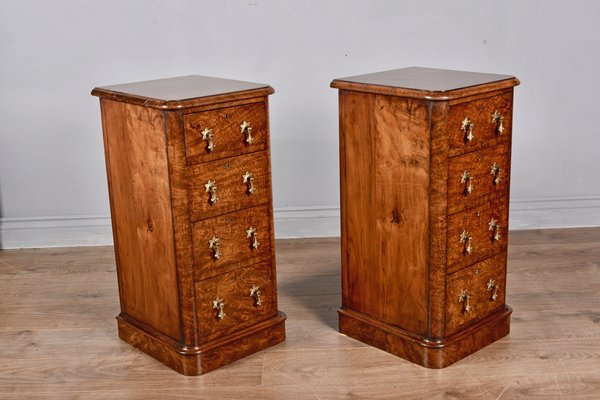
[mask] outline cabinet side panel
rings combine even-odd
[[[372,174],[375,164],[371,144],[373,133],[371,127],[371,114],[374,95],[352,92],[340,91],[340,148],[342,237],[342,276],[343,306],[367,314],[378,316],[378,306],[380,299],[378,293],[380,282],[379,272],[373,258],[375,250],[371,244],[371,239],[375,233],[375,226],[369,222],[374,218],[374,180]]]
[[[172,219],[164,122],[164,115],[162,111],[114,101],[103,99],[101,101],[106,149],[108,176],[113,224],[116,241],[116,260],[118,265],[122,312],[135,319],[176,340],[180,339],[180,323],[174,249]]]
[[[428,221],[429,159],[429,133],[427,104],[423,101],[395,97],[345,92],[342,97],[341,125],[343,140],[342,206],[345,258],[343,283],[345,306],[349,308],[416,333],[425,334],[427,326]]]
[[[427,325],[428,232],[428,215],[430,151],[428,112],[427,102],[421,100],[378,95],[374,104],[375,158],[375,218],[367,223],[376,224],[377,236],[373,238],[381,281],[380,311],[384,321],[416,333],[425,334]]]

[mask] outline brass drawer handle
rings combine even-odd
[[[464,194],[467,195],[471,194],[473,190],[473,178],[468,171],[465,170],[461,176],[461,184],[465,184]]]
[[[213,134],[213,130],[207,127],[201,132],[202,136],[202,140],[207,142],[206,151],[210,152],[214,151],[215,145],[213,141],[214,136]]]
[[[257,249],[260,244],[258,241],[257,234],[258,236],[257,228],[250,226],[248,230],[246,230],[247,236],[247,238],[251,239],[251,248],[253,249]]]
[[[471,254],[472,250],[472,238],[469,232],[465,230],[464,229],[460,236],[460,243],[464,245],[464,250],[462,251],[466,254]]]
[[[253,174],[247,171],[246,171],[244,175],[242,176],[243,180],[243,183],[247,185],[247,194],[252,195],[255,191],[255,189],[253,183],[254,177],[253,179]]]
[[[208,184],[203,185],[205,186],[205,191],[206,193],[210,193],[210,197],[209,201],[211,205],[213,205],[218,201],[217,190],[216,182],[209,179],[207,183]]]
[[[218,320],[221,320],[225,318],[226,314],[224,311],[224,308],[225,304],[222,298],[217,297],[213,302],[213,309],[214,309],[218,310],[217,317]]]
[[[464,139],[466,143],[471,142],[474,138],[473,130],[474,126],[474,125],[466,116],[462,122],[461,129],[464,133],[465,134]]]
[[[261,294],[260,287],[255,285],[254,284],[250,290],[250,295],[254,300],[254,304],[257,308],[262,306]]]
[[[499,287],[494,279],[490,279],[488,283],[487,284],[487,291],[491,293],[490,297],[490,301],[496,301],[498,297],[498,289]]]
[[[492,232],[492,240],[495,241],[499,241],[501,237],[500,232],[500,227],[497,220],[493,218],[492,218],[490,222],[488,224],[488,230]]]
[[[220,247],[220,238],[213,235],[213,236],[209,241],[209,249],[213,249],[213,258],[215,259],[219,259],[222,255]]]
[[[468,313],[472,310],[472,306],[470,304],[470,299],[471,297],[466,290],[461,290],[460,294],[459,295],[459,303],[463,303],[463,313]]]
[[[501,167],[495,162],[494,162],[491,167],[490,174],[495,177],[493,181],[494,185],[498,185],[500,183],[501,179],[501,174],[503,171]]]
[[[243,122],[240,126],[241,132],[243,134],[245,134],[245,142],[248,146],[252,144],[253,138],[251,135],[252,128],[250,122],[244,121]]]
[[[504,127],[503,122],[504,122],[504,118],[498,110],[496,110],[492,115],[492,123],[496,124],[496,126],[495,131],[497,135],[502,135],[504,131]]]

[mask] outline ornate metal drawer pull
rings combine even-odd
[[[247,171],[246,171],[244,175],[242,176],[243,180],[243,183],[248,185],[247,192],[247,194],[252,195],[255,191],[255,189],[253,183],[253,174]]]
[[[260,244],[258,241],[257,234],[257,228],[250,226],[248,230],[246,230],[247,236],[247,238],[251,239],[251,248],[253,249],[257,249]]]
[[[220,258],[222,254],[220,248],[220,238],[215,236],[213,236],[209,241],[209,249],[213,249],[213,257],[214,259],[218,259]]]
[[[494,162],[491,167],[490,174],[494,176],[494,180],[493,181],[494,185],[498,185],[500,183],[501,179],[501,174],[503,171],[501,167],[495,162]]]
[[[499,241],[501,237],[500,232],[500,227],[497,220],[493,218],[492,218],[490,222],[488,224],[489,229],[492,233],[492,240],[495,241]]]
[[[215,145],[213,141],[214,136],[213,135],[213,130],[207,127],[201,132],[202,136],[202,140],[207,142],[206,151],[210,152],[214,151]]]
[[[472,250],[472,238],[469,232],[465,230],[464,229],[460,236],[460,243],[464,245],[464,250],[463,250],[465,254],[471,254]]]
[[[250,122],[244,121],[243,122],[240,126],[241,132],[241,133],[245,134],[245,142],[247,145],[251,145],[253,140],[253,138],[251,135],[252,128]]]
[[[465,184],[464,194],[467,195],[471,194],[473,190],[473,178],[468,171],[465,170],[461,176],[461,184]]]
[[[471,297],[466,290],[461,290],[460,294],[459,295],[459,303],[463,303],[463,313],[468,313],[472,310],[472,306],[470,304],[470,299]]]
[[[216,182],[209,179],[207,183],[208,184],[203,185],[205,186],[205,191],[206,193],[210,193],[210,197],[209,202],[213,205],[218,201],[217,190]]]
[[[492,115],[492,123],[496,124],[496,128],[495,130],[497,134],[498,135],[502,135],[504,131],[504,126],[503,124],[504,120],[504,115],[503,117],[497,109]]]
[[[261,294],[260,287],[255,285],[254,284],[250,290],[250,297],[254,298],[255,303],[255,307],[261,307],[262,305]]]
[[[490,301],[496,301],[498,297],[498,288],[499,288],[495,280],[491,278],[487,284],[487,291],[491,293],[490,297]]]
[[[224,308],[225,304],[222,298],[217,297],[213,302],[213,309],[214,309],[218,310],[217,317],[218,320],[221,320],[225,318],[226,314],[224,311]]]
[[[464,139],[466,143],[471,142],[474,138],[473,130],[474,126],[474,125],[466,116],[462,122],[461,129],[464,133],[465,134]]]

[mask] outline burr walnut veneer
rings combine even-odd
[[[274,90],[266,85],[198,76],[176,78],[95,88],[92,93],[100,98],[121,309],[118,319],[119,337],[183,374],[195,376],[285,340],[285,315],[277,310],[277,302],[268,125],[268,96]]]
[[[342,244],[342,307],[339,312],[340,332],[426,367],[443,368],[508,334],[511,310],[505,303],[506,264],[513,87],[520,83],[511,76],[430,69],[414,67],[334,80],[331,87],[339,88]]]

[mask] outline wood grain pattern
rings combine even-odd
[[[173,234],[166,146],[164,130],[164,116],[162,112],[133,105],[102,99],[103,130],[105,139],[113,225],[115,241],[119,244],[117,251],[121,292],[122,312],[177,340],[181,338],[175,256],[173,246]]]
[[[340,313],[340,332],[427,367],[442,368],[507,334],[510,323],[510,313],[497,289],[504,284],[506,276],[506,258],[500,259],[492,279],[485,275],[492,286],[495,309],[480,308],[461,319],[456,312],[456,286],[477,287],[475,295],[480,297],[479,270],[488,265],[492,256],[506,251],[507,242],[512,98],[513,86],[519,82],[513,77],[420,68],[415,67],[334,80],[331,86],[339,88],[341,204],[342,306]],[[477,127],[475,140],[467,144],[457,133],[465,116]],[[451,336],[460,336],[463,349],[445,345]],[[502,126],[491,118],[495,111],[503,114]],[[485,316],[487,322],[476,325]]]
[[[331,87],[351,91],[370,93],[435,101],[446,101],[481,93],[481,87],[485,86],[487,91],[501,90],[519,85],[519,81],[514,76],[438,69],[418,67],[410,67],[399,69],[336,79],[332,81]]]
[[[349,336],[375,347],[425,367],[437,369],[446,367],[507,335],[510,330],[510,315],[512,311],[509,307],[496,313],[453,336],[448,336],[443,339],[434,341],[425,340],[407,331],[385,324],[378,320],[343,308],[339,310],[340,318],[340,331]]]
[[[248,99],[258,97],[263,97],[274,92],[273,88],[265,84],[195,75],[106,86],[94,88],[90,94],[103,98],[164,110],[180,110],[184,108],[194,107],[236,100]]]
[[[500,145],[486,148],[482,150],[451,158],[449,162],[448,183],[448,213],[452,214],[468,208],[472,208],[489,200],[485,197],[495,196],[506,194],[510,185],[510,143],[505,143]],[[466,170],[472,178],[472,182],[473,188],[471,193],[467,195],[466,188],[467,184],[461,181],[462,176]],[[495,176],[491,174],[491,168],[493,164],[497,164],[502,170],[498,184],[494,184]]]
[[[193,246],[195,272],[195,280],[201,280],[239,268],[271,259],[271,231],[269,209],[266,205],[243,210],[213,218],[200,221],[193,224],[192,240]],[[209,242],[214,236],[220,239],[221,256],[217,260],[214,256],[214,250],[209,248]],[[247,231],[250,227],[255,228],[259,245],[257,249],[252,247],[252,239],[248,238]]]
[[[427,325],[427,307],[426,302],[428,253],[427,249],[428,235],[428,209],[430,154],[429,139],[425,133],[429,128],[427,121],[428,108],[426,102],[409,99],[401,101],[389,96],[376,96],[374,104],[373,128],[377,134],[375,145],[376,168],[374,172],[375,188],[375,220],[363,222],[376,224],[375,253],[375,265],[381,272],[381,283],[383,291],[376,290],[377,295],[381,296],[378,303],[382,308],[381,313],[384,321],[415,332],[425,333]],[[364,238],[367,242],[372,243],[368,238]]]
[[[276,317],[258,323],[247,329],[221,339],[208,343],[197,348],[190,348],[182,347],[157,334],[148,334],[153,331],[147,327],[138,327],[124,316],[118,316],[119,335],[120,338],[184,375],[197,375],[209,372],[222,366],[252,354],[264,348],[270,347],[281,342],[285,339],[285,330],[283,324],[286,318],[285,314],[279,313]]]
[[[252,397],[264,399],[393,399],[397,398],[438,399],[593,399],[600,397],[600,319],[600,267],[600,228],[510,231],[507,300],[513,307],[511,334],[443,370],[421,368],[400,358],[338,333],[337,318],[341,288],[339,238],[323,238],[277,241],[279,305],[289,315],[285,342],[201,376],[191,377],[182,376],[118,338],[113,318],[120,310],[114,252],[111,246],[97,247],[3,250],[0,255],[0,399],[209,399],[228,400]]]
[[[506,285],[505,276],[506,253],[501,253],[448,276],[447,287],[446,312],[446,334],[451,334],[466,326],[474,321],[481,319],[504,307]],[[471,311],[465,312],[465,304],[459,301],[459,297],[462,290],[466,291],[470,297]],[[492,299],[492,292],[488,291],[487,285],[490,280],[494,280],[498,288],[497,293],[497,299]]]
[[[229,107],[185,115],[184,120],[187,162],[190,165],[257,151],[265,150],[267,146],[268,128],[267,120],[268,116],[265,100],[261,98],[259,102],[233,107]],[[207,151],[207,141],[202,140],[202,131],[206,128],[212,129],[214,150]],[[251,134],[252,140],[251,144],[245,143],[246,135],[241,132],[240,126],[245,121],[251,123]]]
[[[205,343],[217,338],[245,328],[262,320],[273,317],[277,314],[277,301],[272,289],[275,284],[271,279],[271,266],[267,263],[262,263],[253,266],[229,272],[196,284],[196,295],[198,319],[198,329],[201,343]],[[223,309],[226,316],[222,319],[217,318],[218,310],[214,309],[212,301],[218,298],[222,299],[225,305]],[[260,287],[262,305],[258,307],[256,299],[250,295],[250,289],[254,286]]]
[[[425,124],[428,110],[423,102],[411,100],[400,102],[391,97],[348,93],[344,93],[343,120],[344,146],[343,174],[346,178],[343,205],[347,220],[346,235],[347,263],[343,265],[347,279],[348,294],[346,300],[349,308],[375,316],[388,323],[425,334],[427,319],[426,303],[427,245],[429,146],[427,136],[423,134],[428,128]],[[388,160],[400,160],[393,164]],[[363,197],[361,203],[355,200]]]
[[[429,200],[429,213],[428,284],[427,300],[428,304],[428,327],[426,337],[436,339],[443,337],[445,328],[445,314],[447,258],[447,217],[448,200],[447,195],[449,141],[447,140],[446,117],[448,110],[448,103],[444,102],[430,103],[431,137],[430,185]]]
[[[506,142],[511,141],[512,131],[512,106],[513,94],[511,90],[509,93],[490,96],[472,101],[451,106],[448,115],[448,124],[450,144],[450,149],[449,154],[451,157]],[[473,124],[473,140],[469,142],[465,140],[465,132],[461,129],[462,121],[467,117]],[[498,133],[498,124],[492,121],[492,115],[496,110],[504,117],[503,124],[504,130],[502,134]]]
[[[174,245],[177,263],[177,268],[179,303],[182,319],[183,344],[188,347],[195,348],[198,344],[197,325],[195,307],[194,273],[193,264],[192,235],[190,219],[189,179],[186,165],[185,142],[182,134],[183,126],[182,112],[166,112],[166,132],[168,143],[167,149],[168,153],[171,194],[171,199],[173,206]]]
[[[285,340],[285,314],[277,311],[277,299],[270,168],[267,94],[273,91],[263,85],[202,77],[184,77],[94,90],[101,100],[111,207],[120,289],[121,312],[118,317],[119,337],[180,373],[188,375],[202,374]],[[225,207],[204,208],[198,203],[204,188],[202,173],[216,174],[213,181],[222,184],[216,196],[225,195]],[[209,124],[221,135],[221,150],[204,158],[197,135],[203,123]],[[222,324],[212,325],[214,315],[205,314],[205,295],[227,297],[229,317]],[[254,124],[255,147],[246,146],[240,126],[244,120]],[[212,236],[220,235],[222,258],[216,263],[207,245]],[[260,292],[251,298],[250,290],[255,284]],[[246,232],[251,228],[257,236],[257,241]],[[207,97],[198,101],[187,96]],[[225,93],[212,93],[220,87]]]
[[[477,207],[448,216],[447,243],[447,268],[448,274],[501,252],[506,251],[508,240],[508,198],[505,196],[495,197]],[[461,235],[465,230],[472,237],[470,254],[465,251],[465,243],[461,243]],[[497,230],[490,230],[490,224],[492,220],[496,221]],[[493,238],[499,236],[498,241]]]
[[[220,215],[241,209],[269,203],[271,186],[269,171],[269,160],[268,153],[264,151],[192,166],[189,170],[191,206],[191,220],[195,221]],[[218,201],[214,204],[210,202],[211,194],[206,192],[205,185],[209,180],[215,182],[217,186]],[[243,175],[249,171],[253,176],[254,193],[248,194],[249,185],[243,182]]]

